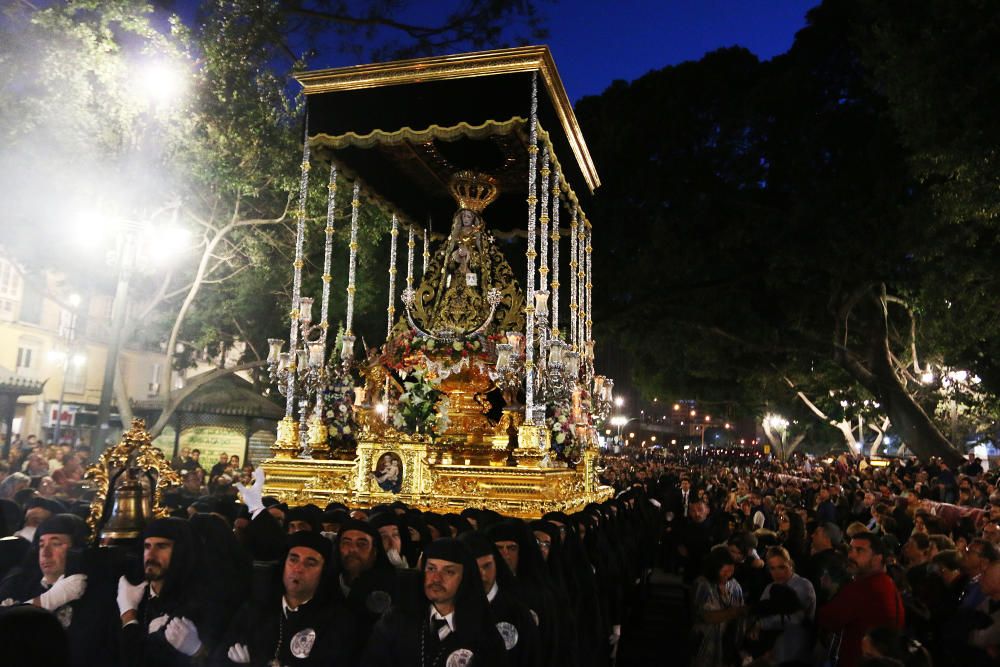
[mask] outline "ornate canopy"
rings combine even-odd
[[[377,193],[382,203],[405,219],[423,226],[430,219],[441,230],[456,208],[447,186],[453,173],[467,169],[496,177],[501,195],[490,208],[490,227],[501,229],[523,227],[528,166],[528,123],[533,73],[538,73],[540,86],[538,120],[556,155],[566,156],[559,166],[565,183],[564,198],[589,197],[601,183],[547,46],[534,46],[307,72],[297,76],[308,97],[309,122],[308,133],[314,156],[335,160],[348,177],[362,180],[364,193]]]

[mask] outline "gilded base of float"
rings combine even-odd
[[[585,449],[581,462],[573,469],[539,454],[541,444],[547,445],[536,426],[520,426],[520,442],[529,445],[513,450],[518,466],[507,466],[506,438],[494,440],[492,449],[474,458],[456,458],[464,455],[421,439],[401,437],[388,437],[360,440],[354,460],[325,460],[276,457],[263,462],[266,475],[265,494],[276,496],[291,505],[315,504],[322,507],[331,502],[341,502],[351,507],[365,508],[400,501],[424,511],[458,512],[467,507],[487,508],[508,516],[537,518],[549,511],[575,512],[591,502],[601,502],[613,496],[612,488],[598,485],[595,465],[597,454],[593,448]],[[400,470],[397,480],[385,478],[386,466]]]

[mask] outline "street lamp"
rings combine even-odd
[[[783,461],[785,457],[784,445],[785,437],[785,432],[789,424],[788,420],[781,416],[773,413],[766,416],[764,420],[766,431],[776,433],[778,437],[778,443],[780,446],[780,456]]]
[[[69,325],[64,333],[66,349],[58,351],[54,350],[50,352],[50,357],[53,361],[62,362],[62,374],[60,392],[57,406],[56,423],[54,428],[53,439],[55,444],[59,445],[66,383],[69,369],[71,364],[78,369],[86,363],[86,355],[80,352],[75,353],[71,350],[74,343],[77,317],[81,298],[78,294],[72,294],[67,301],[71,307]]]

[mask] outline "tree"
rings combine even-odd
[[[394,18],[404,3],[372,4],[360,15],[351,14],[342,3],[263,2],[204,0],[192,25],[156,13],[143,2],[76,0],[41,9],[23,2],[8,9],[0,33],[0,122],[5,142],[2,164],[21,179],[6,202],[15,233],[4,241],[14,253],[36,266],[55,266],[77,276],[94,276],[92,288],[103,292],[111,288],[99,261],[58,243],[39,248],[38,236],[59,240],[83,203],[103,203],[97,218],[139,221],[166,218],[189,231],[193,242],[185,259],[156,275],[137,274],[127,284],[133,306],[122,323],[123,339],[163,349],[164,408],[151,430],[155,436],[195,388],[225,373],[261,367],[265,340],[286,328],[293,218],[302,140],[302,101],[290,74],[305,66],[304,54],[292,46],[300,36],[333,39],[335,46],[352,51],[370,43],[379,51],[425,52],[516,39],[519,33],[503,28],[510,17],[522,16],[528,29],[538,28],[532,2],[470,2],[443,19],[439,27],[408,26]],[[141,62],[181,68],[187,81],[186,94],[152,104],[143,102],[129,76]],[[384,290],[384,265],[378,253],[360,258],[358,312]],[[173,373],[222,346],[239,353],[217,353],[223,366],[187,379],[184,389],[174,390]],[[387,222],[372,208],[361,215],[366,246],[387,235]],[[306,209],[311,220],[324,219],[327,196],[314,186]],[[407,38],[372,43],[367,29],[382,26],[401,32]],[[306,258],[314,264],[320,253],[320,234],[311,234]],[[317,271],[306,288],[319,292]],[[119,396],[119,407],[127,414],[129,397]],[[55,181],[61,197],[45,196]],[[153,246],[147,255],[154,258],[163,248]],[[347,247],[340,231],[337,250]],[[160,90],[163,78],[151,82]]]
[[[592,212],[594,220],[624,220],[628,234],[612,235],[595,228],[595,284],[598,321],[637,357],[638,381],[652,393],[674,392],[703,399],[735,398],[758,415],[768,399],[781,402],[793,397],[784,378],[796,385],[858,386],[875,398],[914,453],[957,461],[960,457],[922,406],[915,353],[957,359],[959,348],[947,342],[963,325],[954,318],[935,317],[943,310],[930,304],[940,296],[964,246],[962,237],[948,237],[933,209],[925,206],[926,188],[909,167],[910,154],[888,112],[889,103],[864,66],[853,40],[859,27],[855,2],[827,2],[812,12],[789,53],[764,64],[739,48],[715,52],[698,61],[656,71],[630,84],[616,83],[599,97],[581,100],[576,111],[605,180]],[[977,319],[996,317],[996,297],[977,290]],[[974,252],[968,275],[986,273],[991,265]],[[654,341],[636,332],[657,331]]]

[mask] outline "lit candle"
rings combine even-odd
[[[307,365],[309,360],[309,353],[307,349],[301,348],[296,351],[296,364],[298,370],[304,369]]]
[[[270,363],[275,363],[278,359],[285,340],[273,338],[268,339],[269,349],[267,360]]]
[[[497,370],[502,371],[506,369],[510,366],[512,350],[512,345],[505,343],[499,343],[496,345],[497,351],[497,357],[496,366]]]
[[[537,291],[535,294],[535,305],[536,315],[541,316],[547,315],[548,309],[548,299],[549,293],[546,291]]]
[[[312,322],[312,308],[314,299],[310,297],[301,297],[299,301],[300,320],[307,326]]]
[[[291,354],[288,352],[281,352],[278,357],[278,371],[283,372],[288,369],[291,359]]]
[[[553,366],[559,366],[564,362],[565,352],[565,344],[560,340],[554,339],[549,342],[549,364]]]
[[[324,342],[320,341],[308,343],[308,359],[310,367],[319,367],[323,365],[324,357]]]

